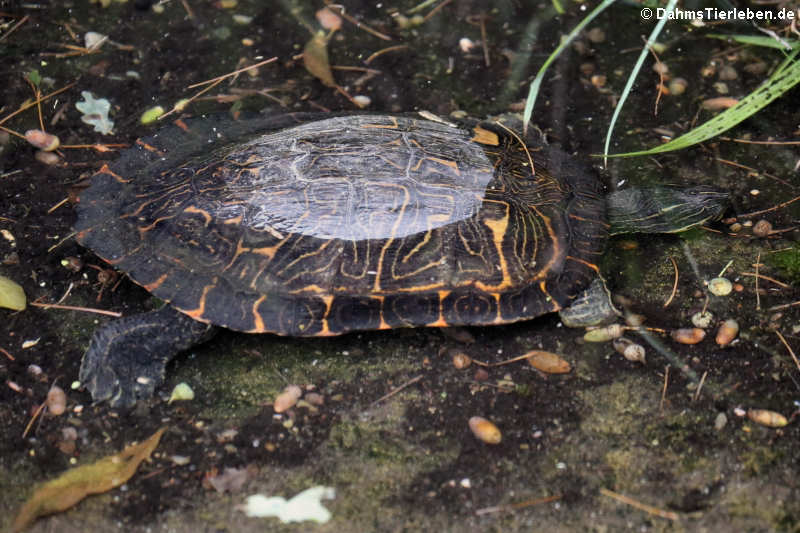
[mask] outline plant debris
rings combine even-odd
[[[94,463],[69,470],[57,478],[41,486],[25,504],[15,519],[12,530],[16,532],[22,531],[34,522],[39,517],[67,510],[89,495],[106,492],[127,482],[133,475],[142,461],[149,458],[167,427],[163,427],[142,443],[127,447],[120,453],[101,459]]]
[[[331,519],[331,512],[322,505],[321,499],[335,499],[335,488],[320,486],[314,486],[299,493],[288,500],[278,496],[268,497],[261,494],[255,494],[248,497],[246,503],[241,509],[250,517],[278,517],[283,523],[300,522],[308,520],[323,524]]]
[[[104,134],[111,134],[115,123],[109,118],[108,114],[110,110],[110,102],[103,98],[95,99],[89,91],[82,91],[81,94],[84,100],[75,104],[76,108],[83,113],[81,120],[85,123],[94,126],[94,131]]]

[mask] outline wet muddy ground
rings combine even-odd
[[[293,339],[224,333],[175,361],[156,397],[124,412],[93,404],[87,392],[71,389],[92,330],[109,318],[84,312],[29,307],[23,312],[0,311],[0,421],[0,526],[5,530],[36,485],[169,427],[153,456],[123,487],[87,499],[69,511],[36,522],[31,531],[524,531],[539,530],[800,531],[798,460],[800,369],[777,334],[796,350],[800,320],[796,307],[775,308],[797,301],[798,259],[778,251],[794,247],[796,207],[789,207],[716,225],[679,236],[622,236],[611,241],[602,268],[614,291],[656,328],[689,327],[691,315],[706,306],[716,318],[706,339],[692,347],[655,335],[679,360],[671,363],[648,343],[646,364],[625,360],[608,344],[584,343],[581,331],[565,329],[554,315],[505,327],[360,333],[325,339]],[[353,110],[353,104],[308,74],[298,56],[318,24],[313,14],[323,3],[241,2],[227,9],[225,3],[169,2],[159,12],[129,3],[2,4],[0,121],[34,95],[24,76],[37,69],[43,94],[75,84],[41,106],[46,128],[65,144],[130,143],[158,128],[139,124],[141,112],[157,104],[167,108],[196,91],[187,87],[276,55],[278,61],[218,86],[186,110],[187,115],[236,109],[280,111]],[[371,72],[334,69],[337,83],[371,99],[370,111],[493,114],[515,109],[525,96],[528,82],[560,36],[586,13],[576,4],[556,18],[550,4],[461,2],[449,3],[420,24],[404,27],[411,3],[349,3],[347,14],[392,38],[388,42],[346,22],[327,47],[332,65],[361,67],[374,52],[401,44],[369,61]],[[12,136],[0,148],[0,273],[22,284],[30,301],[99,308],[130,314],[158,306],[148,293],[123,277],[97,281],[106,265],[70,237],[75,217],[70,203],[60,204],[80,180],[118,155],[89,149],[64,149],[56,166],[37,162],[32,146]],[[657,117],[653,113],[658,75],[646,69],[617,127],[613,152],[644,148],[711,116],[698,110],[701,101],[727,91],[739,98],[754,88],[780,60],[779,54],[706,39],[706,32],[669,24],[660,58],[689,85],[685,94],[662,96]],[[605,38],[583,36],[545,81],[534,119],[553,142],[583,158],[600,151],[612,108],[649,26],[640,23],[638,11],[619,5],[596,21]],[[603,175],[609,186],[630,182],[712,184],[732,191],[729,218],[774,206],[797,196],[796,148],[716,140],[674,155],[612,161]],[[333,515],[326,525],[284,525],[274,518],[249,518],[238,508],[249,494],[291,496],[316,484],[336,488],[336,498],[323,502]],[[797,89],[726,135],[745,140],[797,140]],[[457,350],[486,363],[504,361],[536,348],[561,354],[574,367],[569,374],[547,376],[522,361],[481,371],[476,364],[457,370],[450,357]],[[83,90],[111,101],[114,134],[100,135],[81,122],[75,106]],[[271,403],[288,383],[322,397],[276,416]],[[68,391],[67,413],[31,420],[54,381]],[[466,421],[476,414],[491,419],[502,431],[502,443],[488,446],[473,437]],[[790,418],[788,426],[771,429],[740,415],[750,409],[769,409]],[[738,340],[723,349],[713,341],[719,320],[735,317],[742,328]],[[69,55],[89,30],[111,37],[97,53]],[[738,287],[726,297],[709,296],[704,283],[727,267],[724,274]],[[33,108],[2,124],[21,132],[39,125]],[[196,391],[193,401],[167,403],[169,392],[182,381]],[[767,219],[777,232],[757,238],[748,223]],[[462,37],[487,44],[488,66],[481,44],[465,51],[458,44]],[[608,490],[653,507],[643,508],[613,499]],[[666,308],[677,268],[679,275],[675,297]],[[76,269],[62,266],[69,257],[78,260]],[[237,476],[219,477],[227,468],[237,469]]]

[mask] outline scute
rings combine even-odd
[[[533,317],[565,306],[594,277],[607,235],[602,186],[591,173],[561,153],[546,149],[527,139],[527,146],[492,121],[454,126],[410,116],[370,115],[320,116],[290,115],[225,122],[215,118],[183,122],[137,144],[109,169],[100,170],[80,197],[77,240],[128,274],[135,281],[195,319],[239,330],[294,335],[331,335],[359,329],[504,323]],[[491,131],[498,143],[487,143],[478,131]]]

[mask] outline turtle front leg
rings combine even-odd
[[[156,387],[163,382],[166,364],[180,352],[210,338],[217,329],[213,326],[199,322],[167,305],[158,310],[118,319],[96,330],[82,360],[79,378],[82,384],[86,386],[95,401],[108,400],[112,407],[131,407],[139,399],[152,396]]]

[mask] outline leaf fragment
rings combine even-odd
[[[304,65],[308,72],[317,78],[325,85],[329,87],[336,87],[336,83],[334,79],[330,66],[327,49],[327,39],[324,32],[317,32],[305,46],[303,53],[303,57]]]
[[[26,296],[23,289],[19,284],[4,276],[0,275],[0,307],[6,308],[18,311],[23,311],[26,307]]]
[[[67,510],[89,495],[106,492],[127,482],[137,470],[140,463],[149,457],[158,444],[161,437],[167,428],[163,427],[147,439],[138,444],[126,447],[122,452],[101,459],[92,464],[85,465],[68,470],[59,477],[46,483],[36,490],[30,499],[23,505],[14,522],[12,531],[19,532],[31,525],[37,518],[47,515]]]

